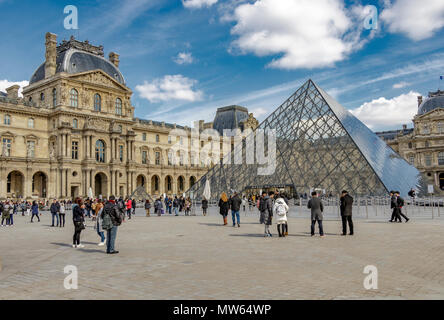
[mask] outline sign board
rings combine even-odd
[[[428,185],[428,192],[429,194],[433,194],[434,192],[434,186],[432,185]]]

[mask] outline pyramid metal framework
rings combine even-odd
[[[276,144],[276,169],[272,175],[258,175],[259,164],[246,164],[246,149],[239,143],[232,152],[226,156],[233,158],[236,153],[242,152],[243,164],[225,164],[225,161],[215,166],[192,187],[187,193],[197,199],[201,199],[206,180],[210,181],[212,197],[217,199],[222,192],[243,191],[250,186],[292,185],[298,194],[305,193],[314,188],[323,190],[336,195],[344,189],[355,195],[378,196],[387,195],[389,190],[397,190],[406,196],[411,187],[421,192],[424,188],[420,172],[408,163],[367,127],[312,81],[310,79],[266,119],[257,128],[265,131],[265,137],[270,130],[275,130]],[[267,142],[265,148],[267,154]]]

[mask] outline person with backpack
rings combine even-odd
[[[289,234],[288,233],[288,221],[287,216],[289,208],[287,204],[283,198],[281,197],[280,197],[276,199],[273,209],[274,214],[276,218],[277,226],[279,237],[284,237]]]
[[[353,203],[354,199],[350,196],[346,190],[343,190],[340,199],[340,211],[342,220],[342,224],[343,230],[342,235],[345,236],[347,235],[347,224],[348,222],[350,232],[349,235],[353,235],[354,233],[353,223],[352,218],[352,211]]]
[[[227,218],[229,207],[228,198],[225,192],[224,191],[221,195],[218,205],[220,209],[220,214],[222,215],[224,223],[224,225],[227,225]]]
[[[102,221],[102,229],[107,230],[106,243],[106,254],[116,254],[120,252],[115,250],[115,242],[117,235],[117,231],[123,220],[124,213],[119,210],[115,202],[115,196],[110,196],[109,200],[105,205],[102,211],[101,217]]]
[[[82,199],[80,198],[76,198],[75,202],[76,204],[73,208],[73,221],[74,227],[73,244],[73,248],[85,248],[83,247],[85,246],[80,243],[80,237],[81,231],[85,229],[85,223],[84,225],[85,217],[85,205]]]
[[[395,222],[403,223],[402,222],[402,216],[406,221],[405,220],[406,224],[410,219],[402,213],[402,209],[404,205],[404,199],[400,196],[400,192],[398,191],[395,192],[396,200],[396,209]]]
[[[239,196],[237,192],[235,191],[233,195],[230,199],[230,207],[232,215],[233,228],[234,227],[236,227],[236,218],[237,220],[237,226],[240,227],[240,210],[242,203],[242,201]]]

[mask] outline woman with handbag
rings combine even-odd
[[[82,199],[80,198],[76,198],[75,203],[75,205],[73,205],[73,217],[74,229],[75,229],[73,237],[73,248],[84,248],[84,245],[80,244],[80,234],[83,229],[85,229],[84,220],[84,215],[85,205]]]

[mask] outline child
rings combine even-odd
[[[284,237],[289,234],[288,233],[288,219],[287,221],[288,206],[285,201],[282,197],[280,197],[276,199],[273,209],[273,212],[276,217],[278,234],[279,234],[279,237]]]

